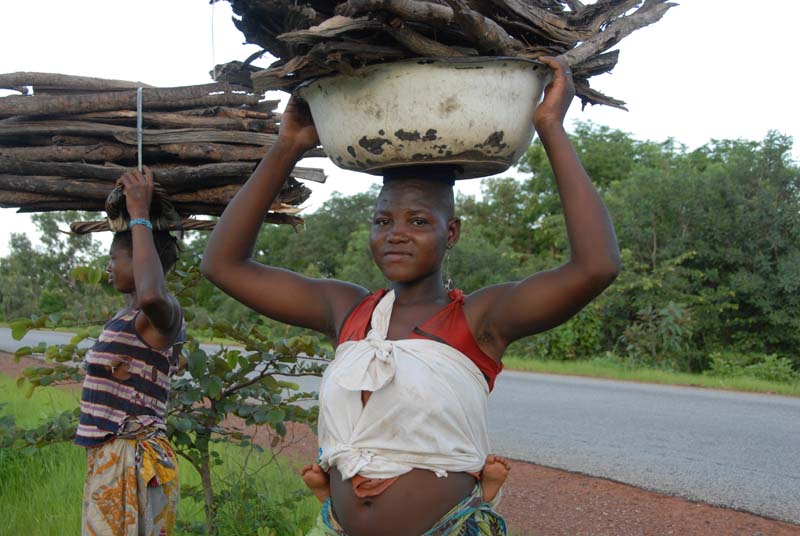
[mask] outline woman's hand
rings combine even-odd
[[[308,105],[298,101],[295,97],[291,97],[281,117],[278,142],[287,144],[290,149],[296,151],[299,156],[307,151],[319,145],[319,138]]]
[[[575,95],[575,89],[571,70],[565,59],[544,56],[537,59],[553,70],[554,80],[545,88],[544,98],[537,108],[534,115],[534,123],[536,130],[540,131],[557,126],[563,126],[563,121],[569,107]]]
[[[125,173],[117,180],[116,185],[123,185],[126,199],[126,206],[131,219],[138,218],[149,220],[150,210],[153,194],[153,175],[151,170],[147,167],[143,166],[144,173],[137,170],[130,170]]]

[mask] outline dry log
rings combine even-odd
[[[391,36],[401,44],[414,53],[424,57],[462,57],[466,55],[453,48],[428,38],[421,34],[402,24],[401,19],[396,19],[386,30]]]
[[[240,130],[256,132],[268,132],[277,133],[277,122],[269,119],[256,119],[244,117],[233,117],[228,115],[194,116],[181,113],[155,112],[144,112],[142,116],[143,126],[149,128],[181,129],[188,128],[210,128],[224,130]],[[135,125],[137,120],[137,112],[130,110],[118,110],[120,111],[99,112],[58,117],[52,119],[84,121],[123,125]]]
[[[449,6],[437,3],[420,0],[350,0],[338,5],[336,9],[337,14],[353,17],[380,10],[388,11],[406,21],[414,21],[443,26],[450,24],[453,20],[453,11]]]
[[[166,169],[153,168],[154,180],[162,185],[170,193],[198,190],[202,188],[235,183],[243,184],[255,168],[255,163],[231,163],[209,164],[191,167],[178,167]],[[11,158],[0,158],[0,174],[11,175],[25,175],[59,177],[64,177],[78,180],[101,181],[113,184],[123,173],[125,169],[80,163],[42,162],[25,161]],[[296,167],[290,175],[296,178],[323,183],[326,179],[324,171],[317,168]]]
[[[114,183],[89,180],[78,180],[52,176],[16,175],[0,174],[0,189],[8,191],[14,191],[63,197],[90,199],[100,199],[104,203],[106,198],[114,187]]]
[[[22,160],[68,162],[107,162],[134,161],[137,157],[136,147],[128,145],[112,143],[100,143],[91,145],[64,145],[29,147],[0,147],[0,158],[13,158]]]
[[[480,52],[490,55],[512,55],[514,50],[520,48],[519,44],[496,22],[471,9],[464,0],[445,0],[454,11],[454,20],[464,31],[467,36]]]
[[[366,18],[358,19],[338,15],[326,20],[321,24],[305,30],[299,30],[278,35],[277,38],[292,45],[312,45],[318,42],[347,33],[369,31],[378,32],[383,30],[384,26],[381,22],[367,19]]]
[[[642,0],[605,0],[585,6],[571,14],[568,18],[569,24],[574,27],[583,29],[585,33],[591,36],[601,31],[603,27],[616,18],[622,16],[631,9],[639,5]]]
[[[122,164],[135,162],[137,158],[137,151],[135,146],[109,142],[103,142],[90,145],[59,145],[28,147],[10,147],[0,146],[0,158],[6,157],[32,161],[67,162],[113,162]],[[144,147],[143,152],[145,164],[164,160],[172,157],[185,161],[222,162],[259,162],[268,150],[263,146],[232,145],[208,143],[197,144],[168,144]],[[305,153],[304,157],[325,157],[325,153],[320,149],[314,149]]]
[[[259,146],[231,145],[210,143],[194,143],[192,144],[166,144],[157,146],[158,151],[170,155],[180,158],[182,160],[198,160],[224,162],[245,161],[259,161],[263,158],[267,151],[267,147]]]
[[[38,121],[34,122],[16,121],[0,121],[0,139],[58,134],[63,135],[94,136],[109,137],[126,144],[137,145],[137,129],[133,127],[72,121]],[[142,129],[142,141],[144,145],[156,145],[172,143],[192,143],[215,142],[251,145],[272,145],[277,139],[277,135],[272,133],[215,130],[211,129],[166,129],[162,130]]]
[[[571,65],[578,65],[598,53],[609,49],[634,31],[658,21],[666,11],[677,4],[663,0],[645,0],[642,6],[633,14],[614,20],[601,32],[588,39],[561,56]]]
[[[171,200],[176,207],[187,204],[202,204],[222,206],[223,210],[240,189],[242,185],[227,185],[219,187],[206,189],[195,192],[176,194],[170,197]],[[289,213],[295,213],[302,210],[294,206],[294,199],[291,204],[287,203],[285,198],[282,195],[271,204],[270,211]],[[310,190],[306,189],[307,193],[310,194]],[[303,200],[307,199],[307,194]]]
[[[0,99],[0,117],[60,115],[96,112],[126,109],[136,109],[137,91],[122,91],[76,95],[52,96],[11,96]],[[171,88],[147,88],[143,90],[143,107],[147,110],[166,110],[204,106],[254,105],[258,103],[259,97],[248,93],[249,89],[227,84],[215,83],[206,85]]]
[[[234,108],[219,106],[196,108],[175,111],[175,113],[192,116],[221,116],[235,118],[250,118],[252,119],[275,120],[281,115],[273,111],[281,101],[275,100],[260,101],[257,106],[246,108]]]
[[[114,189],[115,184],[93,181],[83,181],[58,177],[16,176],[0,175],[0,208],[19,208],[22,212],[34,206],[38,208],[47,206],[49,210],[75,210],[102,211],[106,209],[106,201],[110,192]],[[203,189],[195,192],[174,194],[168,198],[179,214],[197,214],[220,215],[230,201],[239,190],[242,185],[228,185],[219,187]],[[269,209],[275,212],[295,213],[301,210],[295,206],[305,202],[310,194],[310,190],[297,182],[286,184]]]
[[[71,232],[75,234],[85,234],[95,232],[100,232],[111,231],[107,219],[102,221],[84,222],[73,222],[70,226]],[[269,212],[265,214],[264,222],[275,224],[290,224],[297,232],[304,223],[303,219],[294,215],[289,214]],[[204,231],[213,230],[216,224],[216,220],[208,220],[184,219],[180,224],[173,227],[169,230],[176,231],[186,231],[195,230]]]
[[[26,192],[6,190],[0,189],[0,208],[16,208],[24,206],[31,205],[42,202],[54,201],[63,202],[70,201],[66,198],[50,195]],[[82,200],[74,198],[70,200],[76,203]]]
[[[589,36],[586,32],[577,32],[570,29],[567,20],[557,14],[522,0],[493,0],[499,9],[512,13],[528,24],[532,31],[547,40],[556,43],[560,43],[570,47],[574,46],[576,42]]]
[[[16,86],[33,86],[35,93],[47,89],[81,90],[96,91],[111,91],[135,89],[139,87],[152,88],[153,86],[139,82],[105,79],[52,73],[30,72],[13,72],[15,73],[0,74],[0,88],[7,88],[12,89]]]

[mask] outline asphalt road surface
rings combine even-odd
[[[800,524],[800,398],[752,394],[506,371],[499,376],[490,401],[490,431],[494,453],[543,465],[610,479],[651,490],[737,509]],[[48,332],[32,332],[29,336],[52,344],[68,341],[70,335]],[[0,328],[0,349],[11,351],[29,341],[13,341],[8,329]],[[302,379],[302,389],[315,390],[317,379]]]

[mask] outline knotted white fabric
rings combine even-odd
[[[487,423],[489,390],[485,379],[476,365],[464,354],[445,344],[425,339],[386,340],[395,296],[390,290],[373,310],[370,330],[364,340],[344,342],[337,349],[335,358],[323,376],[320,388],[320,417],[319,421],[320,465],[326,470],[334,465],[346,480],[358,474],[368,478],[393,478],[416,468],[431,470],[439,476],[446,476],[448,471],[467,472],[480,471],[489,451]],[[361,400],[361,391],[372,391],[371,396],[365,406]]]

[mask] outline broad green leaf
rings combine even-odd
[[[269,423],[275,425],[281,423],[285,419],[286,413],[283,409],[274,409],[269,411],[267,415],[267,419]]]
[[[12,332],[12,337],[16,340],[21,340],[27,333],[31,329],[33,322],[29,319],[21,319],[11,323],[10,325]]]
[[[207,354],[202,350],[198,349],[190,353],[188,357],[188,369],[193,378],[200,379],[206,373]]]

